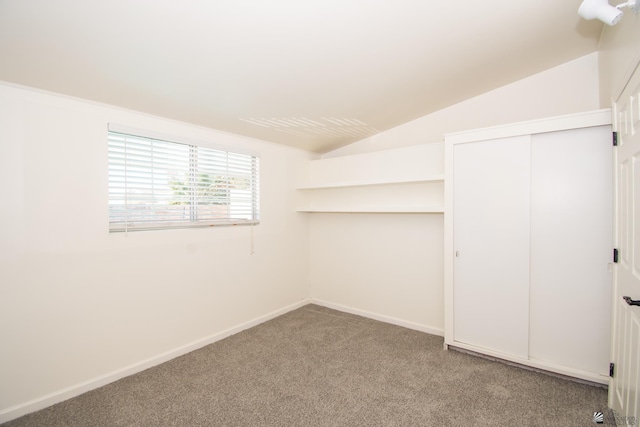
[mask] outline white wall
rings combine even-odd
[[[600,108],[599,103],[598,74],[598,53],[593,53],[486,93],[451,106],[376,135],[325,154],[323,158],[381,150],[433,142],[444,141],[444,134],[466,130],[593,110]],[[473,79],[473,74],[470,70],[469,78]]]
[[[311,296],[321,304],[431,333],[442,335],[444,326],[443,265],[443,214],[344,214],[312,214],[311,225]]]
[[[0,84],[0,192],[2,199],[0,217],[0,422],[95,386],[217,338],[239,327],[294,306],[308,296],[309,248],[308,217],[295,212],[295,185],[311,154],[302,151],[115,108]],[[109,121],[213,144],[252,150],[261,156],[261,225],[254,227],[221,227],[206,229],[136,232],[128,234],[108,234],[106,129]],[[255,253],[250,255],[252,231],[255,239]]]

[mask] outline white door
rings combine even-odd
[[[530,167],[530,135],[454,145],[453,188],[454,249],[456,254],[454,261],[454,338],[459,342],[522,358],[528,358],[529,280]]]
[[[601,380],[606,380],[609,372],[611,321],[613,225],[613,186],[611,125],[536,134],[532,136],[531,149],[531,270],[530,293],[530,359],[562,366],[601,376]]]
[[[615,365],[615,371],[609,387],[609,405],[622,417],[633,417],[636,425],[640,418],[640,307],[629,305],[622,297],[629,297],[635,300],[640,300],[640,68],[630,80],[624,92],[614,106],[614,121],[618,136],[615,165],[616,193],[616,247],[619,251],[618,261],[614,269],[613,337],[612,358]]]

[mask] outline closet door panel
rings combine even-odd
[[[460,342],[523,358],[528,357],[529,281],[530,165],[530,135],[454,145],[454,192],[453,196],[454,246],[457,255],[454,260],[454,340]]]
[[[609,356],[611,281],[610,265],[612,254],[612,210],[613,202],[611,126],[596,127],[532,135],[531,218],[530,358],[604,375],[608,374]]]

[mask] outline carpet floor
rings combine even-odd
[[[607,393],[605,388],[575,382],[454,351],[444,351],[443,338],[313,305],[308,305],[183,356],[42,410],[6,423],[3,427],[40,426],[402,426],[591,426],[594,411],[607,412]]]

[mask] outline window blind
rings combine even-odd
[[[225,225],[259,224],[259,158],[255,156],[142,136],[108,130],[109,232]]]

